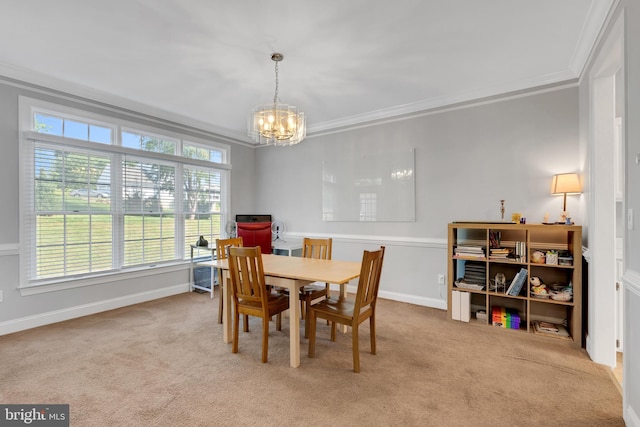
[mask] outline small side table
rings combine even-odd
[[[277,255],[298,256],[302,256],[302,242],[291,242],[278,239],[272,242],[273,253]]]
[[[190,291],[197,289],[208,292],[210,293],[210,297],[213,298],[215,281],[214,282],[215,274],[215,269],[211,268],[211,280],[209,288],[202,286],[197,285],[195,281],[194,265],[197,265],[197,261],[194,262],[194,251],[197,255],[201,251],[206,251],[210,253],[207,255],[207,260],[209,260],[209,254],[212,261],[215,257],[216,248],[209,246],[202,246],[191,244],[190,247],[191,251],[190,258]]]

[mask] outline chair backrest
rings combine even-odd
[[[260,246],[261,248],[262,254],[272,254],[272,241],[271,222],[238,222],[236,225],[236,232],[238,237],[243,237],[244,243],[247,247]]]
[[[237,238],[220,239],[216,239],[216,247],[217,259],[227,259],[227,247],[231,246],[235,246],[242,247],[243,245],[243,237],[235,237]]]
[[[229,265],[232,295],[235,302],[239,304],[246,303],[262,303],[263,310],[267,305],[267,291],[262,260],[261,250],[259,246],[253,247],[241,247],[233,246],[229,248]]]
[[[330,238],[325,239],[307,238],[305,237],[303,240],[302,257],[310,258],[325,259],[330,260],[332,251],[332,239]]]
[[[384,255],[385,247],[381,246],[379,250],[375,251],[364,251],[360,275],[355,302],[354,313],[357,316],[364,309],[370,307],[374,310],[377,297]]]

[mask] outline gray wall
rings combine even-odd
[[[5,83],[0,80],[0,145],[2,154],[0,158],[0,228],[0,289],[3,293],[3,300],[0,304],[0,334],[95,312],[186,291],[188,287],[189,263],[169,268],[151,269],[134,273],[124,273],[100,280],[96,280],[94,285],[34,295],[22,295],[18,289],[19,281],[19,258],[21,249],[19,245],[19,169],[18,124],[18,96],[22,95],[62,104],[120,118],[214,141],[225,143],[214,136],[197,130],[173,125],[169,123],[162,124],[142,118],[136,118],[124,112],[116,112],[77,103],[68,96],[60,97],[48,91],[30,90],[14,82]],[[231,159],[233,167],[231,174],[233,184],[230,197],[235,206],[243,210],[254,210],[255,148],[233,144],[231,148]]]
[[[633,0],[622,1],[625,11],[625,69],[627,93],[626,100],[626,133],[627,153],[626,160],[625,201],[626,207],[634,210],[634,230],[626,230],[625,249],[625,324],[624,405],[625,419],[628,425],[640,426],[640,283],[640,166],[635,160],[640,153],[640,2]]]
[[[627,208],[631,208],[635,211],[636,226],[628,232],[626,251],[630,254],[626,261],[627,268],[640,273],[640,222],[640,172],[640,166],[636,161],[636,156],[640,154],[640,4],[635,1],[627,1],[625,33],[627,102],[626,107],[627,111],[626,130],[627,154],[626,175],[626,200]]]
[[[360,259],[362,249],[384,244],[387,249],[380,296],[437,307],[446,307],[446,290],[436,282],[438,274],[446,273],[446,251],[447,223],[457,220],[500,220],[500,199],[506,199],[506,218],[510,219],[511,212],[521,212],[529,222],[541,222],[547,211],[555,221],[563,207],[561,197],[549,195],[552,174],[577,171],[580,166],[578,155],[578,89],[573,87],[443,111],[400,121],[310,138],[293,147],[265,147],[257,150],[258,204],[262,210],[285,222],[291,240],[306,235],[334,237],[334,258]],[[344,153],[383,153],[389,146],[399,149],[416,148],[416,222],[322,222],[322,163]],[[579,196],[569,196],[568,207],[576,223],[580,224]]]

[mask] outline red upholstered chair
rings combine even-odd
[[[247,247],[251,247],[260,246],[262,254],[272,254],[272,243],[271,222],[238,222],[236,226],[237,228],[237,237],[242,237],[244,246]]]

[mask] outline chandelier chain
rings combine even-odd
[[[276,110],[277,101],[279,92],[279,87],[278,68],[278,63],[276,60],[275,65],[275,85],[274,104],[274,110]]]

